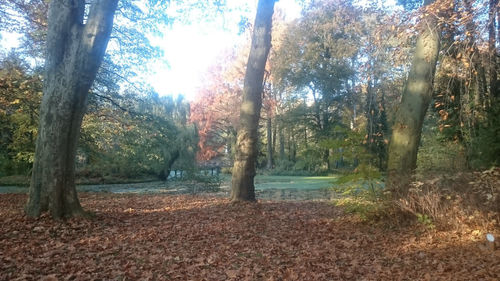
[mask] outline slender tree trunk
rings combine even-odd
[[[290,149],[290,153],[291,159],[289,159],[293,162],[296,162],[296,150],[297,146],[296,142],[295,133],[293,128],[292,127],[290,132],[291,136],[291,139],[290,137],[291,142]]]
[[[325,149],[323,152],[323,161],[324,161],[326,165],[327,171],[330,171],[331,170],[330,157],[330,151],[329,149]]]
[[[85,7],[85,0],[76,1],[52,0],[49,5],[47,43],[47,51],[45,63],[45,72],[42,102],[40,112],[40,121],[28,202],[26,208],[27,215],[31,217],[38,217],[42,212],[49,211],[53,218],[59,218],[85,214],[78,200],[75,185],[75,163],[77,143],[79,136],[82,119],[86,109],[88,92],[93,82],[105,52],[112,28],[114,15],[118,0],[102,0],[94,1],[91,5],[86,24],[83,24]]]
[[[290,161],[292,161],[292,136],[291,129],[289,126],[287,129],[287,140],[286,145],[287,143],[288,159]]]
[[[496,35],[495,16],[498,11],[498,0],[490,0],[489,5],[489,21],[488,25],[489,41],[489,61],[490,95],[490,99],[498,101],[500,98],[500,91],[497,78],[497,56],[496,39]]]
[[[274,156],[276,151],[276,147],[277,131],[277,120],[275,117],[275,122],[273,124],[272,140],[272,144],[273,158]]]
[[[273,143],[272,136],[272,121],[270,116],[269,115],[266,122],[267,130],[267,163],[266,168],[270,170],[271,168],[272,170],[273,162],[273,150],[272,141]]]
[[[284,160],[285,158],[285,138],[283,130],[283,125],[281,124],[279,128],[279,156],[280,160]]]
[[[252,38],[252,42],[244,82],[244,86],[243,97],[240,114],[240,123],[237,138],[235,159],[232,174],[232,188],[231,197],[232,201],[255,201],[255,195],[254,178],[256,173],[255,166],[257,156],[258,126],[262,101],[263,79],[266,63],[271,44],[271,34],[272,18],[275,0],[259,0]]]
[[[468,46],[470,46],[470,54],[472,65],[470,68],[468,76],[471,77],[469,83],[469,90],[474,96],[473,95],[472,115],[475,123],[476,123],[477,113],[483,109],[485,104],[486,90],[487,89],[485,72],[481,57],[481,53],[477,46],[475,37],[476,31],[476,26],[473,20],[474,16],[473,5],[474,1],[470,0],[464,1],[465,11],[465,16],[470,18],[466,24],[466,41]],[[470,89],[475,89],[471,92]]]
[[[303,128],[304,134],[304,145],[307,150],[308,147],[308,140],[307,131],[307,127],[304,126],[304,130]]]
[[[433,87],[433,81],[440,45],[440,31],[437,27],[438,24],[436,19],[431,13],[421,21],[421,30],[417,40],[415,52],[411,67],[403,93],[402,100],[396,112],[389,148],[388,167],[388,179],[387,183],[389,188],[395,191],[399,191],[404,194],[413,172],[416,167],[417,153],[420,140],[422,127],[424,118],[432,97]],[[434,1],[430,0],[425,2],[426,6]]]
[[[373,146],[374,144],[374,134],[375,112],[375,98],[373,81],[371,75],[369,76],[367,83],[367,104],[366,108],[367,126],[367,140],[366,138],[368,150],[372,153],[374,152]]]

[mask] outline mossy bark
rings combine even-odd
[[[395,114],[395,122],[392,128],[392,134],[389,146],[388,165],[388,176],[387,185],[391,190],[404,193],[411,179],[412,174],[416,167],[418,146],[420,142],[422,127],[425,115],[431,101],[433,90],[433,82],[440,45],[440,32],[437,21],[434,15],[429,14],[421,22],[421,30],[417,40],[415,52],[410,71],[404,88],[401,102]],[[429,4],[434,1],[425,1],[430,3],[425,4]]]
[[[255,201],[255,194],[254,179],[256,172],[257,145],[258,139],[258,126],[262,104],[263,80],[266,62],[271,45],[271,36],[272,18],[275,0],[259,0],[252,38],[252,42],[245,75],[244,83],[243,98],[240,113],[240,122],[237,136],[236,147],[236,151],[232,173],[232,188],[231,197],[232,201]]]
[[[37,217],[48,210],[53,218],[58,218],[85,215],[78,199],[75,184],[75,163],[77,143],[79,137],[81,124],[86,108],[88,92],[93,82],[105,52],[112,28],[114,13],[116,9],[118,0],[102,0],[94,1],[90,8],[86,24],[84,24],[85,0],[74,1],[52,0],[49,5],[47,43],[47,51],[45,61],[45,72],[42,103],[40,110],[40,122],[28,201],[25,211],[28,216]]]

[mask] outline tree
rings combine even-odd
[[[117,7],[118,0],[98,0],[86,7],[86,0],[73,1],[71,6],[64,0],[52,0],[49,5],[48,18],[48,29],[46,41],[45,72],[42,103],[40,110],[40,119],[39,132],[36,144],[35,157],[26,212],[29,217],[36,217],[48,210],[53,218],[71,217],[85,214],[78,200],[75,185],[75,162],[77,143],[79,137],[81,125],[87,102],[88,92],[93,83],[101,63],[112,31],[114,14]]]
[[[33,163],[34,152],[38,123],[38,110],[41,98],[42,86],[42,82],[41,77],[37,71],[30,69],[28,64],[18,57],[18,53],[11,53],[0,62],[0,171],[0,175],[19,174],[25,174],[29,169]]]
[[[409,182],[412,173],[416,167],[417,153],[421,135],[423,121],[431,100],[433,91],[433,82],[440,45],[440,32],[436,17],[431,13],[427,13],[421,22],[421,30],[418,36],[414,56],[409,74],[403,92],[401,103],[397,109],[395,117],[395,122],[392,128],[392,134],[389,146],[388,165],[388,184],[390,188],[404,188]],[[428,9],[434,0],[427,0],[424,3]]]
[[[236,129],[238,124],[239,118],[238,106],[241,104],[242,94],[243,77],[245,72],[245,62],[248,58],[248,53],[249,47],[246,45],[221,55],[217,64],[209,68],[206,75],[205,84],[201,87],[196,100],[191,102],[190,121],[196,124],[198,129],[199,143],[198,160],[205,161],[209,160],[231,150],[234,145],[237,133]]]
[[[283,118],[286,123],[279,128],[287,128],[284,133],[289,136],[287,144],[290,160],[294,161],[296,155],[303,149],[305,158],[312,158],[305,155],[313,155],[311,149],[316,149],[321,152],[323,163],[322,169],[330,169],[330,163],[335,149],[331,147],[324,147],[321,143],[335,137],[333,131],[335,126],[341,124],[343,116],[347,111],[346,104],[354,102],[355,96],[348,86],[349,80],[352,81],[357,73],[352,63],[352,58],[357,56],[361,49],[365,21],[362,10],[352,5],[351,1],[332,0],[334,1],[313,1],[304,11],[302,17],[290,23],[282,37],[282,42],[272,58],[272,73],[276,83],[275,87],[281,91],[287,101],[287,111],[297,113],[288,115],[298,122],[293,124],[289,118]],[[298,169],[304,165],[297,163]]]
[[[236,145],[236,153],[232,173],[232,188],[231,197],[232,201],[255,201],[254,181],[256,160],[258,152],[257,146],[258,138],[258,128],[260,115],[260,111],[262,104],[263,78],[267,59],[271,45],[271,36],[272,18],[275,0],[259,0],[257,9],[252,38],[252,42],[245,75],[244,83],[243,98],[240,113],[240,120]]]
[[[498,0],[490,0],[488,13],[489,17],[488,22],[488,34],[489,38],[488,45],[489,65],[490,87],[490,100],[496,99],[492,103],[497,102],[500,98],[500,90],[498,85],[497,74],[497,66],[498,68],[497,55],[496,40],[497,40],[495,32],[495,14],[498,14]],[[500,25],[500,22],[496,24]]]

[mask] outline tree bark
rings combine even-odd
[[[266,167],[268,170],[272,169],[273,165],[273,151],[272,128],[272,121],[270,116],[269,115],[266,121],[267,133],[267,163]]]
[[[285,154],[285,140],[284,131],[283,133],[284,128],[283,124],[280,124],[279,129],[279,158],[281,161],[285,159],[286,155]]]
[[[489,41],[489,61],[490,95],[490,100],[498,102],[500,98],[500,94],[498,82],[497,77],[497,59],[496,36],[496,29],[495,22],[497,10],[498,0],[490,0],[489,5],[489,21],[488,25]],[[494,105],[494,102],[490,103]]]
[[[162,171],[161,171],[159,176],[161,180],[167,181],[169,176],[171,172],[171,169],[176,160],[180,157],[180,153],[179,149],[175,149],[174,151],[168,151],[165,147],[164,149],[164,165]]]
[[[232,188],[231,197],[232,201],[255,201],[255,195],[254,178],[256,173],[255,166],[257,155],[258,129],[258,125],[262,103],[263,78],[264,74],[265,66],[271,45],[271,34],[272,18],[275,0],[259,0],[258,4],[256,17],[253,31],[251,48],[248,60],[244,83],[243,98],[240,113],[240,122],[237,136],[236,151],[235,159],[232,172]]]
[[[432,97],[433,87],[433,82],[440,45],[440,32],[436,18],[430,13],[421,22],[421,30],[417,40],[415,52],[411,67],[402,96],[402,100],[396,112],[389,148],[388,169],[388,176],[387,185],[391,190],[401,192],[404,194],[416,165],[418,148],[421,136],[421,132],[424,118]],[[434,0],[429,0],[425,4],[431,4]]]
[[[75,162],[77,143],[79,136],[82,119],[86,109],[88,92],[95,78],[98,69],[102,61],[112,29],[114,15],[118,0],[100,0],[94,1],[90,8],[86,24],[84,24],[85,0],[74,1],[52,0],[49,5],[48,20],[47,47],[43,95],[40,111],[40,121],[28,202],[25,210],[27,215],[31,217],[37,217],[48,210],[53,218],[68,217],[85,214],[79,202],[75,186]]]

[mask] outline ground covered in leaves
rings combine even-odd
[[[0,280],[500,280],[500,250],[488,247],[485,241],[485,231],[480,229],[456,230],[435,230],[422,231],[421,227],[390,228],[363,223],[327,202],[262,202],[254,204],[231,204],[227,199],[204,195],[160,195],[86,193],[79,195],[84,208],[97,214],[94,219],[74,219],[56,223],[46,216],[36,220],[26,218],[21,212],[27,196],[23,194],[0,194]]]

